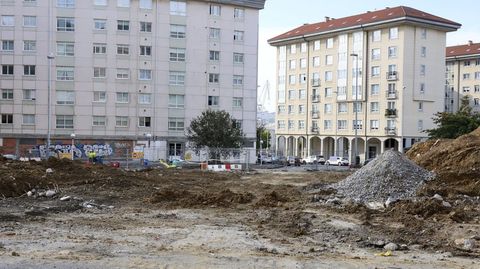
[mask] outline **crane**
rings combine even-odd
[[[258,96],[257,109],[258,112],[265,112],[266,110],[266,103],[270,102],[270,82],[267,80],[264,85],[262,90],[261,91]]]

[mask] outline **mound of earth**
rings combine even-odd
[[[153,194],[149,201],[154,204],[159,203],[164,203],[181,207],[193,207],[200,206],[202,207],[206,205],[212,206],[229,207],[238,204],[249,204],[255,197],[254,195],[248,192],[237,193],[233,192],[229,189],[225,189],[219,192],[213,192],[202,189],[194,190],[182,190],[175,188],[167,188]]]
[[[357,202],[377,202],[384,203],[389,197],[394,200],[405,199],[415,196],[418,189],[426,182],[434,178],[434,174],[424,169],[408,159],[402,153],[393,150],[389,150],[382,154],[362,168],[342,181],[332,185],[333,188],[337,190],[337,194],[341,194],[346,198],[351,199]]]

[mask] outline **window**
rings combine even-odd
[[[294,85],[292,84],[296,84],[296,76],[294,75],[289,75],[289,84]]]
[[[13,89],[2,89],[1,92],[1,99],[4,100],[13,100],[14,98],[14,93]]]
[[[35,90],[36,89],[23,89],[23,100],[34,100],[36,99]]]
[[[152,51],[151,46],[140,46],[140,56],[151,56]]]
[[[151,94],[149,93],[139,93],[138,96],[138,103],[141,104],[151,104]]]
[[[116,102],[119,103],[128,103],[129,101],[129,93],[127,92],[117,92],[116,95]]]
[[[422,39],[426,39],[427,37],[427,28],[422,28],[421,31],[421,37]]]
[[[96,54],[106,54],[107,49],[107,45],[103,43],[94,43],[93,46],[93,53]]]
[[[208,106],[218,106],[219,104],[219,96],[208,96]]]
[[[326,41],[326,46],[327,50],[329,48],[333,48],[334,40],[333,38],[328,38]]]
[[[150,22],[140,22],[140,32],[144,32],[151,33],[152,31],[152,23]]]
[[[480,99],[479,98],[475,98],[473,99],[474,103],[475,104],[473,105],[478,107],[480,104]]]
[[[463,75],[463,79],[466,80],[470,79],[470,73],[464,73]]]
[[[106,102],[106,92],[104,91],[94,91],[93,94],[93,102]]]
[[[331,55],[326,55],[325,61],[326,65],[332,65],[333,63],[333,56]]]
[[[363,120],[354,120],[352,121],[353,125],[353,130],[357,129],[358,130],[362,130],[363,128]]]
[[[209,83],[219,83],[219,74],[215,73],[209,73]]]
[[[464,93],[466,93],[470,92],[470,87],[466,86],[465,85],[462,89]]]
[[[381,30],[375,30],[377,31],[373,31],[372,36],[372,40],[373,42],[377,42],[381,41]]]
[[[120,55],[128,55],[129,53],[129,45],[118,44],[117,47],[117,54]]]
[[[330,120],[324,120],[324,129],[327,130],[331,130],[332,128],[332,121]]]
[[[215,5],[211,4],[210,7],[210,12],[209,14],[213,16],[220,16],[221,14],[221,6],[217,5]]]
[[[423,131],[423,120],[418,120],[417,127],[418,131]]]
[[[2,65],[2,75],[14,75],[14,65],[10,65],[6,64],[8,65]]]
[[[278,122],[277,120],[277,125],[278,129],[285,129],[285,121],[283,120],[279,120]]]
[[[345,86],[340,86],[338,87],[337,88],[337,100],[346,100],[347,91],[347,87]]]
[[[233,86],[243,86],[244,76],[240,75],[234,75],[233,78]]]
[[[420,83],[420,93],[423,94],[425,93],[425,83]]]
[[[128,127],[128,117],[126,116],[116,116],[116,125],[114,126],[119,127]]]
[[[108,29],[106,27],[107,21],[104,19],[94,19],[94,29],[97,30],[104,30]]]
[[[468,61],[464,61],[463,65],[466,66],[470,66],[471,62],[470,60],[466,60]]]
[[[372,66],[372,74],[371,72],[372,77],[376,77],[380,76],[380,67],[378,66]]]
[[[117,30],[120,31],[129,31],[129,24],[130,22],[126,20],[117,20]]]
[[[24,65],[24,75],[27,76],[35,76],[36,74],[36,66],[34,65]]]
[[[425,76],[426,72],[426,66],[422,64],[420,67],[420,74],[421,76]]]
[[[288,129],[294,129],[295,127],[295,122],[292,120],[288,120]]]
[[[278,106],[277,110],[278,114],[285,114],[286,110],[286,109],[285,105],[278,105]]]
[[[474,91],[477,93],[480,92],[480,85],[475,85],[474,87]]]
[[[175,62],[184,62],[186,57],[185,54],[186,54],[186,50],[183,48],[170,48],[170,61]]]
[[[35,123],[35,115],[33,114],[23,114],[22,117],[23,119],[22,124],[27,125],[34,125]]]
[[[354,102],[353,105],[353,112],[355,112],[362,113],[363,109],[363,104],[360,102]]]
[[[74,56],[74,43],[68,42],[57,42],[57,55],[60,56]],[[105,45],[105,49],[106,51],[106,47]],[[94,48],[94,52],[95,54],[95,50]]]
[[[138,120],[138,126],[141,127],[151,127],[151,117],[139,117]]]
[[[32,52],[36,51],[36,41],[28,40],[24,40],[23,45],[24,43],[23,50],[26,52]]]
[[[169,97],[169,108],[184,108],[184,95],[172,94],[170,94]]]
[[[289,63],[289,69],[292,70],[296,69],[296,60],[290,60]]]
[[[139,3],[139,7],[142,9],[152,9],[152,0],[140,0]]]
[[[141,80],[151,80],[152,78],[152,70],[146,69],[139,69],[139,75],[138,79]]]
[[[57,0],[57,7],[64,8],[74,8],[75,6],[75,0]]]
[[[234,41],[238,41],[239,42],[244,41],[244,31],[240,31],[236,30],[235,29],[233,39]]]
[[[117,0],[117,7],[130,7],[130,0]]]
[[[372,49],[372,60],[380,60],[381,56],[381,50],[378,48],[374,48],[376,49]]]
[[[317,41],[314,41],[314,49],[315,51],[320,50],[321,42],[319,40],[315,40]]]
[[[243,64],[244,62],[244,54],[242,53],[233,53],[233,60],[234,64]]]
[[[347,120],[338,120],[337,123],[337,129],[340,130],[346,130],[347,128]]]
[[[13,114],[1,114],[1,124],[13,124]]]
[[[298,123],[298,129],[302,130],[305,129],[305,120],[299,120]]]
[[[379,120],[370,120],[370,130],[378,130],[379,128]]]
[[[300,74],[299,77],[299,81],[301,84],[305,84],[307,81],[307,75],[305,74]]]
[[[326,71],[325,74],[325,81],[332,81],[333,79],[333,72],[331,71]]]
[[[475,61],[475,65],[478,66],[480,66],[480,59],[476,59]]]
[[[324,104],[324,113],[327,114],[331,114],[332,112],[332,104]]]
[[[379,112],[379,102],[371,102],[370,105],[370,112],[375,113]]]
[[[307,52],[307,43],[301,43],[300,49],[301,53],[303,53]]]
[[[2,51],[14,51],[14,41],[12,40],[2,40]]]
[[[294,100],[296,97],[296,91],[294,90],[289,90],[288,93],[288,99],[290,100]]]
[[[173,38],[182,39],[186,37],[186,27],[185,25],[171,24],[170,27],[170,37]]]
[[[239,20],[243,20],[245,16],[245,10],[241,8],[235,8],[234,11],[234,18]]]
[[[474,75],[475,79],[478,80],[480,79],[480,72],[475,72]]]
[[[116,77],[118,79],[129,79],[129,69],[127,68],[117,68]]]
[[[306,91],[305,89],[301,89],[300,91],[299,89],[299,99],[301,100],[305,100],[307,97]]]
[[[418,111],[421,112],[423,111],[423,105],[424,105],[422,101],[419,101],[418,104]]]
[[[426,57],[427,49],[426,47],[422,46],[421,49],[421,55],[422,57]]]
[[[184,119],[182,118],[169,118],[168,121],[168,127],[169,131],[184,131]]]
[[[324,89],[325,91],[325,97],[331,97],[333,93],[333,89],[329,87],[328,87]]]
[[[392,28],[390,28],[389,31],[389,39],[398,39],[398,28],[396,27]]]
[[[369,94],[374,95],[378,95],[379,93],[379,88],[380,88],[379,84],[372,84],[371,87],[371,93]]]
[[[57,19],[57,31],[64,32],[73,32],[75,29],[75,23],[74,18],[60,17],[58,18]]]
[[[94,67],[94,73],[93,77],[96,78],[105,78],[106,76],[106,68],[104,67]]]
[[[209,57],[210,61],[219,61],[220,59],[220,52],[218,51],[210,51],[209,53]]]
[[[347,103],[338,103],[338,113],[346,113],[348,112],[348,108]]]
[[[58,90],[56,92],[56,104],[61,105],[73,105],[75,102],[75,93],[74,91],[70,91]]]
[[[92,116],[92,125],[95,126],[105,126],[106,124],[106,117],[104,116]]]
[[[291,46],[290,44],[290,54],[295,54],[296,52],[297,45],[296,44],[292,44]]]
[[[313,57],[313,66],[315,67],[319,67],[320,65],[320,57],[316,56],[317,57]]]
[[[170,71],[169,78],[169,85],[185,85],[185,72],[174,71]]]
[[[395,46],[390,46],[392,47],[388,47],[388,56],[389,58],[393,58],[397,57],[397,47]]]
[[[301,114],[305,114],[305,105],[299,105],[298,108],[298,113]]]
[[[233,109],[234,108],[242,108],[243,106],[243,98],[241,97],[233,97],[232,102]]]
[[[214,39],[219,39],[220,37],[220,29],[218,28],[210,28],[209,33],[209,38]]]
[[[14,23],[15,19],[13,15],[2,15],[1,17],[1,21],[0,25],[3,26],[14,26]]]
[[[109,0],[94,0],[94,5],[99,6],[105,6],[107,5],[107,1]]]
[[[170,15],[185,16],[186,16],[186,2],[180,1],[170,1]]]
[[[37,17],[35,16],[24,16],[23,19],[23,26],[26,27],[36,27],[37,25]]]

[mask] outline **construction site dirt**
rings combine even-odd
[[[0,268],[441,268],[480,268],[480,200],[478,190],[480,183],[473,172],[458,180],[446,173],[440,173],[440,178],[427,183],[414,199],[399,201],[385,208],[373,210],[364,205],[345,200],[339,203],[329,185],[342,180],[353,172],[316,171],[290,172],[282,169],[262,170],[239,173],[217,173],[183,169],[149,169],[142,171],[129,171],[101,165],[87,165],[81,162],[51,159],[43,162],[0,161]]]

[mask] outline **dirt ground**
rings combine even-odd
[[[327,203],[333,192],[324,186],[349,176],[350,172],[289,172],[280,170],[260,171],[248,173],[215,173],[186,170],[151,170],[136,172],[101,166],[90,167],[82,163],[63,160],[52,160],[44,163],[0,161],[0,268],[334,268],[480,268],[480,199],[476,196],[466,196],[461,191],[442,194],[452,207],[446,207],[438,200],[425,196],[409,202],[400,202],[382,211],[374,211],[360,205]],[[395,243],[401,248],[384,257],[384,245],[391,242]],[[35,196],[48,189],[57,191],[53,197]],[[465,239],[476,244],[471,248],[464,248]],[[436,191],[434,186],[420,194]],[[68,201],[60,201],[63,196],[71,196]],[[26,194],[33,189],[37,191],[30,196]],[[51,168],[53,172],[47,173],[46,168]]]

